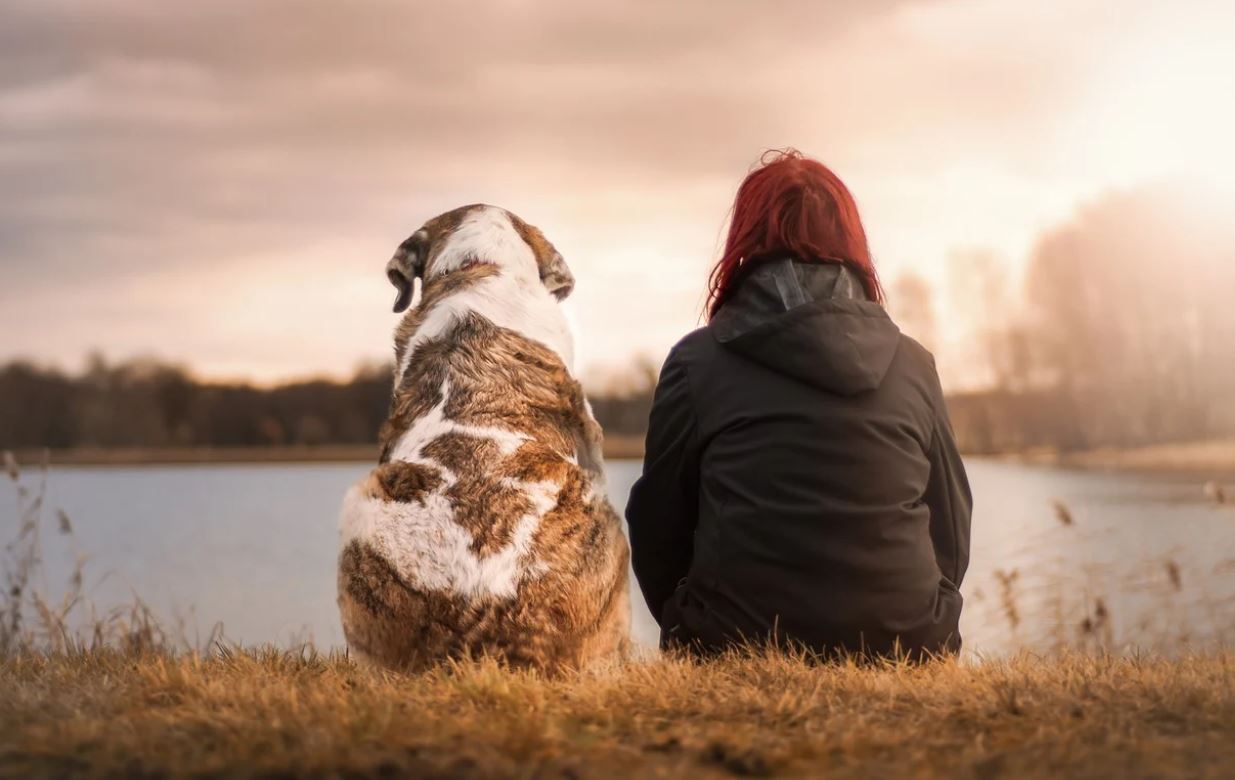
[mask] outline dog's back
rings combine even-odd
[[[382,462],[345,498],[338,597],[348,643],[358,655],[393,668],[418,668],[446,658],[488,654],[522,665],[548,669],[579,667],[621,651],[628,637],[627,547],[618,518],[605,496],[599,433],[578,383],[569,372],[569,333],[547,282],[545,267],[569,284],[569,275],[538,233],[520,247],[487,237],[488,252],[505,251],[511,258],[471,256],[434,263],[462,251],[452,239],[478,221],[499,232],[505,212],[473,206],[473,214],[443,228],[431,221],[419,248],[425,285],[421,305],[406,317],[397,334],[398,375],[392,412],[382,432]],[[516,217],[505,224],[519,235]]]

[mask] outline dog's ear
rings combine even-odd
[[[565,299],[573,290],[575,282],[573,275],[560,253],[554,249],[548,259],[542,262],[538,258],[538,262],[541,281],[548,290],[552,294],[560,301]]]
[[[548,291],[560,301],[565,299],[573,290],[575,282],[573,275],[562,256],[538,228],[527,223],[515,215],[508,212],[512,223],[516,230],[533,251],[537,264],[540,279]]]
[[[398,248],[386,266],[387,277],[397,289],[397,295],[393,308],[394,313],[400,313],[406,310],[412,301],[414,290],[414,280],[423,278],[429,245],[429,234],[425,229],[421,229],[403,242]]]

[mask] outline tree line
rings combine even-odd
[[[85,370],[75,375],[19,360],[0,367],[0,449],[156,447],[251,447],[373,443],[389,409],[391,394],[391,366],[373,366],[360,369],[349,381],[311,380],[292,382],[268,388],[241,383],[202,382],[181,366],[148,359],[109,364],[101,356],[93,356]],[[651,385],[621,393],[591,397],[595,412],[607,431],[629,435],[641,434],[646,424],[651,397]]]
[[[1066,450],[1134,446],[1235,436],[1235,225],[1228,202],[1218,195],[1175,184],[1112,193],[1081,209],[1071,221],[1040,236],[1018,286],[1009,284],[1000,265],[979,252],[962,263],[967,292],[956,309],[977,311],[972,357],[987,371],[987,389],[953,396],[949,404],[960,442],[970,452],[1018,451],[1036,447]]]
[[[266,388],[237,383],[200,382],[182,367],[146,359],[112,364],[94,356],[85,371],[75,376],[22,361],[0,367],[0,447],[11,449],[93,447],[207,447],[342,444],[371,443],[388,410],[390,387],[389,372],[376,368],[360,370],[349,382],[310,380]]]

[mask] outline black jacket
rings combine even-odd
[[[650,608],[662,626],[662,644],[688,644],[707,651],[745,640],[789,639],[826,654],[839,651],[884,655],[898,651],[915,655],[959,650],[960,585],[968,564],[972,497],[949,423],[933,358],[923,347],[902,334],[880,306],[867,300],[853,274],[841,266],[780,259],[755,264],[708,326],[689,334],[673,348],[662,370],[651,414],[643,474],[632,490],[627,510],[635,573]]]

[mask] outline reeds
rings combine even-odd
[[[0,563],[5,588],[0,595],[0,658],[29,653],[56,654],[75,654],[108,648],[134,654],[183,650],[208,650],[221,640],[221,628],[217,626],[202,642],[190,642],[184,622],[169,628],[136,593],[126,605],[114,606],[100,613],[90,598],[87,583],[88,558],[77,549],[72,519],[61,508],[53,511],[55,541],[67,547],[75,562],[59,597],[51,597],[44,570],[44,551],[51,540],[45,537],[45,526],[48,465],[46,458],[32,471],[23,469],[11,453],[3,453],[4,472],[15,488],[18,521],[15,537],[4,548]]]
[[[1222,506],[1230,502],[1230,498],[1225,487],[1221,484],[1215,481],[1210,481],[1205,484],[1203,488],[1203,492],[1207,499],[1218,506]]]
[[[1235,558],[1218,559],[1212,553],[1222,550],[1206,549],[1204,541],[1141,558],[1100,555],[1092,559],[1061,551],[1069,548],[1102,550],[1105,528],[1089,528],[1084,517],[1059,498],[1049,501],[1049,511],[1058,525],[1054,528],[1041,527],[1038,539],[1025,538],[1026,549],[1032,552],[1030,565],[1000,567],[990,573],[995,597],[988,601],[983,587],[974,587],[969,609],[971,624],[979,627],[984,654],[1026,651],[1059,653],[1080,650],[1122,653],[1180,653],[1193,646],[1235,647]],[[975,609],[982,618],[973,620]]]

